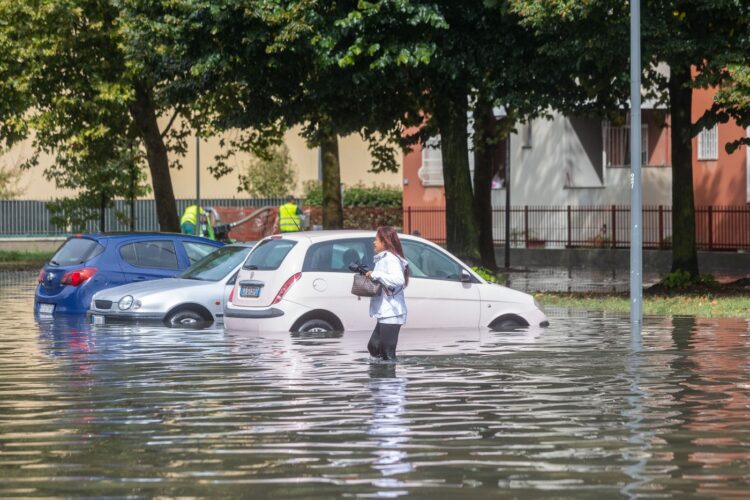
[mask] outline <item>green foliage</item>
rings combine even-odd
[[[129,107],[133,98],[133,75],[129,73],[121,48],[124,42],[118,23],[119,11],[112,3],[72,0],[64,2],[23,0],[19,1],[0,1],[0,116],[0,144],[11,145],[27,138],[31,139],[33,155],[19,166],[26,168],[36,164],[41,153],[55,158],[45,169],[44,176],[58,187],[72,190],[80,194],[67,201],[54,204],[59,223],[79,222],[90,216],[92,201],[104,199],[107,204],[116,196],[145,194],[147,190],[141,170],[146,156],[141,153],[138,130],[134,126]]]
[[[402,191],[397,187],[382,184],[380,185],[366,186],[360,183],[344,190],[343,203],[343,207],[359,207],[402,208]],[[317,181],[306,181],[303,185],[304,194],[303,196],[305,205],[317,207],[322,205],[322,189],[320,185]]]
[[[741,127],[750,127],[750,57],[741,64],[729,65],[727,69],[727,77],[721,88],[715,96],[716,106],[721,109],[721,121],[730,117],[736,121]],[[741,137],[726,145],[726,149],[730,154],[743,144],[750,146],[750,137]]]
[[[244,190],[252,196],[264,198],[281,198],[293,192],[296,186],[296,170],[293,165],[286,144],[281,146],[269,148],[264,156],[256,156],[248,162],[244,170],[244,174],[239,175],[240,184],[238,191]]]
[[[484,267],[478,266],[472,266],[471,268],[480,276],[489,283],[498,283],[498,280],[495,274],[491,270]]]
[[[716,286],[718,284],[712,274],[700,274],[697,278],[693,278],[686,270],[676,270],[665,275],[661,282],[664,286],[670,289],[683,289],[693,285],[700,285],[710,287]]]
[[[55,252],[41,251],[27,251],[5,250],[0,250],[0,262],[38,261],[43,262],[48,260],[53,256]]]

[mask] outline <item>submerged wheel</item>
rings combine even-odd
[[[512,314],[506,314],[494,320],[488,327],[493,331],[510,331],[527,327],[529,326],[528,322],[518,315]]]
[[[183,310],[170,314],[165,321],[169,326],[176,327],[183,327],[196,328],[204,326],[209,322],[199,312],[187,309],[189,310]]]
[[[328,321],[320,319],[310,319],[305,321],[297,328],[297,332],[304,333],[319,333],[332,332],[336,330]]]

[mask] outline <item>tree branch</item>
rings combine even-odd
[[[160,134],[161,138],[164,138],[167,134],[173,125],[174,122],[179,112],[178,110],[175,110],[172,116],[163,132]]]

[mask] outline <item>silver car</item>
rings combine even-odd
[[[88,316],[91,322],[98,325],[116,321],[159,321],[171,326],[183,326],[195,327],[206,326],[223,319],[223,308],[233,287],[239,269],[255,243],[243,243],[224,246],[205,256],[176,277],[128,284],[100,291],[93,296]]]

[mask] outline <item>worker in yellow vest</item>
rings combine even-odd
[[[302,212],[298,205],[294,201],[294,197],[290,195],[286,197],[287,202],[279,207],[279,226],[280,232],[287,232],[300,231],[302,228],[302,219],[301,221]]]
[[[197,205],[190,205],[185,210],[180,220],[181,230],[182,234],[197,235],[198,213],[198,209]],[[203,207],[200,207],[201,236],[214,240],[215,240],[215,237],[211,221]]]

